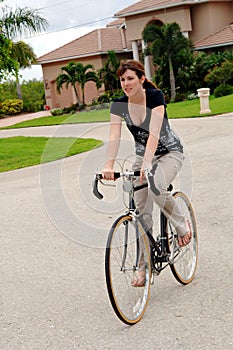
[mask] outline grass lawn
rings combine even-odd
[[[23,122],[18,123],[11,126],[5,127],[1,129],[19,128],[30,127],[46,126],[77,123],[106,122],[110,120],[109,109],[104,109],[100,110],[88,112],[82,112],[77,114],[60,116],[52,116],[37,118]],[[200,117],[200,102],[198,98],[193,100],[174,103],[169,103],[167,109],[169,118],[181,118]],[[216,98],[210,95],[210,105],[211,113],[208,114],[208,116],[233,112],[233,95],[229,95],[224,97]]]
[[[0,172],[8,171],[52,161],[94,149],[102,144],[102,141],[93,139],[70,138],[72,137],[63,138],[31,137],[11,137],[9,138],[4,138],[0,139],[0,147],[1,151],[0,162]]]
[[[99,110],[88,112],[83,112],[71,115],[56,116],[52,116],[37,118],[30,120],[18,123],[8,127],[0,128],[3,129],[22,128],[29,127],[48,126],[64,124],[90,123],[93,122],[106,122],[110,120],[109,111],[109,109],[102,109],[104,110]]]
[[[233,112],[233,95],[229,95],[227,96],[216,98],[213,97],[215,96],[210,96],[209,102],[211,113],[209,113],[205,115],[200,115],[200,103],[199,99],[195,99],[193,100],[174,103],[170,103],[167,108],[168,112],[169,118],[181,118],[198,117],[215,115]]]

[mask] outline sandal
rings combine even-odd
[[[131,280],[131,285],[134,287],[144,287],[145,285],[145,278],[146,276],[145,271],[138,271],[137,275],[135,276],[134,277],[132,281]]]
[[[183,236],[178,236],[178,243],[180,247],[183,247],[189,244],[192,238],[192,231],[190,222],[187,219],[187,225],[189,229],[189,232]]]

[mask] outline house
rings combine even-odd
[[[94,66],[96,71],[103,67],[108,58],[108,50],[115,50],[118,60],[124,57],[132,58],[132,49],[126,38],[125,28],[118,25],[123,21],[119,20],[115,25],[113,24],[108,27],[95,30],[65,45],[42,56],[37,60],[42,66],[45,91],[46,104],[51,108],[62,108],[77,103],[75,94],[72,88],[62,88],[62,93],[58,95],[55,78],[61,73],[61,67],[66,66],[71,61],[75,61],[80,62],[84,65],[91,64]],[[98,90],[94,82],[88,82],[85,86],[85,97],[86,103],[90,103],[104,92],[104,87]],[[78,87],[79,96],[82,96],[80,87]]]
[[[56,91],[55,80],[60,71],[61,67],[65,65],[72,60],[80,61],[84,64],[91,63],[98,69],[106,62],[108,50],[115,50],[119,57],[132,57],[136,59],[142,59],[142,55],[145,45],[142,39],[142,31],[148,24],[153,23],[160,26],[166,23],[176,22],[179,24],[184,35],[192,40],[197,51],[203,50],[208,51],[229,49],[233,50],[233,0],[142,0],[118,12],[113,16],[117,19],[104,28],[96,30],[70,43],[39,58],[38,61],[42,66],[45,84],[46,98],[47,104],[51,107],[60,107],[74,103],[74,95],[71,89],[63,89],[62,95],[58,95]],[[105,90],[97,91],[93,83],[88,83],[86,87],[86,97],[88,102],[95,98]],[[149,56],[145,56],[145,69],[147,77],[151,78],[153,71],[151,60]]]

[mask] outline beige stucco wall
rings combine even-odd
[[[191,10],[192,27],[192,31],[190,34],[190,39],[194,42],[215,33],[216,32],[233,21],[233,1],[229,2],[215,1],[217,2],[212,2],[200,4],[197,6],[193,6]]]
[[[180,26],[182,31],[186,32],[191,30],[192,28],[191,24],[191,20],[189,8],[184,6],[182,7],[172,9],[153,12],[132,16],[126,18],[127,35],[128,41],[138,40],[142,38],[142,32],[143,30],[149,22],[157,20],[161,21],[164,25],[166,23],[177,22]]]

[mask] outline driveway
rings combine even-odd
[[[0,174],[1,211],[0,280],[0,319],[1,327],[0,348],[4,350],[48,350],[88,349],[105,350],[126,349],[157,350],[220,349],[229,350],[233,348],[232,331],[233,316],[232,305],[233,276],[232,259],[233,237],[232,233],[233,219],[232,183],[233,165],[233,114],[215,117],[174,120],[170,122],[181,137],[186,149],[186,164],[176,184],[191,197],[197,218],[199,238],[199,260],[197,273],[193,282],[185,287],[178,284],[168,269],[163,272],[156,280],[151,292],[150,302],[144,318],[134,327],[127,327],[117,319],[109,303],[104,276],[104,247],[109,226],[123,209],[120,186],[100,189],[105,193],[104,201],[99,201],[92,196],[92,178],[97,166],[104,162],[105,146],[99,148],[94,151],[42,165]],[[73,127],[21,130],[22,133],[33,135],[54,135],[94,137],[108,140],[108,124],[97,124]],[[120,154],[122,158],[132,151],[132,142],[125,129]],[[19,130],[10,130],[0,136],[15,135]],[[45,153],[54,145],[48,141]]]

